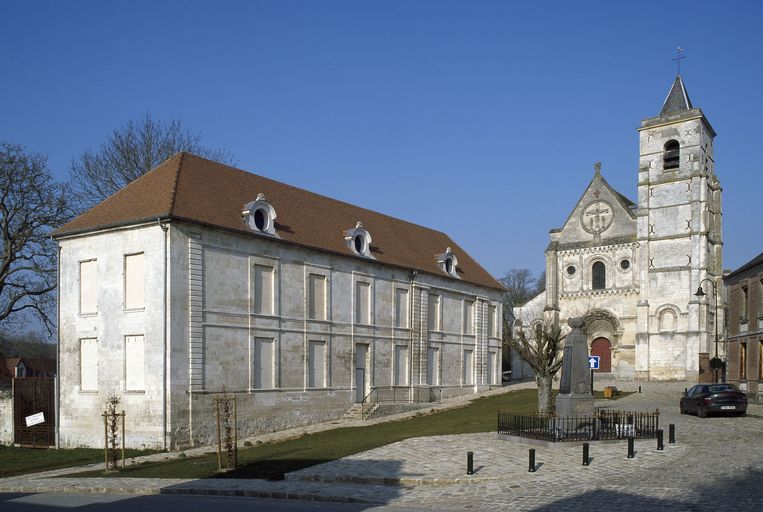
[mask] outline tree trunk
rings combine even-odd
[[[551,375],[545,376],[536,376],[536,382],[538,389],[538,413],[553,413],[553,404],[551,403],[552,377]]]

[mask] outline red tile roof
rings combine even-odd
[[[267,236],[255,233],[246,226],[242,219],[243,206],[262,193],[276,211],[276,233],[281,240],[317,250],[359,258],[346,245],[343,234],[361,221],[372,237],[371,252],[377,262],[448,277],[438,266],[436,255],[443,253],[450,246],[458,260],[457,274],[463,281],[499,290],[504,288],[446,234],[218,163],[187,153],[179,153],[112,196],[53,232],[56,238],[103,229],[162,219],[174,219],[228,230],[251,236]]]

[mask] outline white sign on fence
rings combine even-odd
[[[25,417],[26,425],[28,427],[42,423],[46,422],[45,421],[43,411],[35,414]]]

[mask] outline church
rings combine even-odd
[[[715,172],[713,141],[716,134],[705,114],[690,101],[683,79],[677,75],[659,114],[643,120],[639,128],[639,156],[637,176],[637,201],[633,201],[611,187],[597,164],[592,179],[561,227],[550,231],[550,242],[546,250],[546,291],[515,311],[515,317],[524,322],[557,321],[576,316],[584,317],[590,354],[600,357],[599,372],[616,379],[633,380],[711,380],[710,357],[716,352],[715,322],[723,326],[723,307],[712,301],[716,293],[722,300],[722,241],[721,187]],[[695,295],[702,286],[705,296]]]

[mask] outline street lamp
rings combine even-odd
[[[715,353],[714,357],[710,362],[711,369],[712,367],[715,373],[714,377],[716,382],[718,381],[717,374],[718,369],[722,368],[723,364],[718,355],[718,345],[719,341],[718,336],[718,320],[719,322],[718,313],[718,296],[715,282],[709,278],[705,278],[701,280],[695,296],[700,298],[706,296],[706,293],[703,291],[702,284],[706,281],[713,285],[713,298],[715,302],[715,315],[714,319],[715,335],[714,344],[715,342]]]

